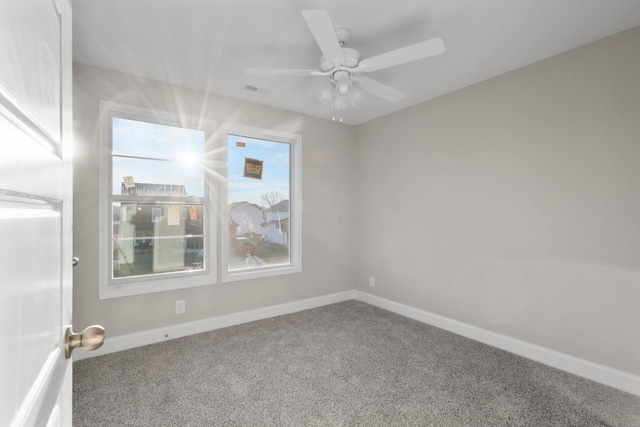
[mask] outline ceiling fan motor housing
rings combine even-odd
[[[350,68],[355,68],[358,64],[360,62],[361,56],[360,52],[354,49],[350,48],[342,47],[341,50],[344,58],[344,62],[340,65]],[[334,68],[333,61],[326,59],[324,55],[322,55],[320,60],[321,64],[320,67],[323,72],[329,71]]]

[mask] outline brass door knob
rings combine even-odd
[[[65,348],[65,358],[70,359],[73,349],[80,347],[87,351],[92,351],[102,346],[104,342],[105,329],[101,326],[97,325],[93,325],[84,329],[82,333],[77,334],[72,331],[71,327],[68,327],[66,331]]]

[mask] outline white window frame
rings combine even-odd
[[[207,213],[204,223],[206,266],[200,271],[161,273],[140,276],[112,278],[113,261],[112,240],[112,161],[112,118],[115,117],[200,130],[205,131],[205,153],[214,152],[212,146],[216,129],[216,121],[182,115],[174,113],[108,101],[100,101],[100,112],[99,135],[100,142],[99,163],[99,299],[105,299],[216,284],[217,275],[217,232],[216,221],[218,204],[215,203],[217,190],[211,174],[212,160],[205,155],[205,189],[204,206]]]
[[[222,212],[220,225],[221,233],[221,260],[220,267],[222,282],[230,282],[289,274],[300,273],[302,269],[302,176],[301,172],[302,156],[302,148],[301,135],[257,127],[224,122],[221,126],[224,146],[227,147],[228,135],[235,135],[290,144],[290,239],[290,261],[288,265],[267,266],[245,270],[228,271],[229,213],[228,208],[229,204],[227,182],[221,190],[221,199],[225,202],[218,210]],[[224,170],[224,176],[228,176],[228,171]]]

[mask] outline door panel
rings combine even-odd
[[[3,0],[2,13],[0,19],[0,82],[7,94],[14,98],[53,139],[60,143],[61,135],[61,33],[61,19],[56,2],[52,0]]]
[[[0,5],[0,326],[3,330],[0,344],[0,426],[71,426],[71,362],[64,357],[64,340],[66,328],[71,323],[72,207],[72,172],[70,152],[71,122],[71,27],[70,0],[3,0]]]
[[[0,246],[0,257],[3,267],[2,272],[3,292],[1,317],[3,325],[14,325],[14,330],[19,331],[0,340],[0,353],[7,359],[0,368],[5,385],[15,390],[13,397],[19,403],[28,396],[31,385],[36,383],[41,370],[55,361],[59,348],[59,338],[62,334],[61,313],[61,243],[62,231],[60,202],[32,198],[0,189],[0,233],[4,242]],[[0,414],[10,413],[11,400],[0,399]]]

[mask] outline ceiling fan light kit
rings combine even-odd
[[[302,14],[312,34],[322,53],[320,60],[320,70],[304,69],[244,69],[245,74],[252,75],[310,76],[329,77],[329,82],[321,87],[317,94],[317,98],[322,104],[330,106],[334,111],[334,121],[336,109],[341,110],[352,107],[355,103],[357,88],[391,102],[398,102],[407,95],[402,92],[376,80],[362,76],[362,74],[379,70],[441,54],[445,51],[443,41],[439,38],[433,38],[363,60],[359,51],[344,46],[351,36],[351,31],[345,27],[335,28],[327,11],[323,10],[303,10]]]
[[[350,74],[348,71],[342,70],[334,72],[333,76],[337,90],[340,94],[345,95],[349,90],[351,85]]]
[[[321,86],[316,95],[317,99],[323,104],[335,110],[345,110],[355,105],[357,96],[355,88],[350,88],[346,94],[341,94],[333,81],[329,81]]]

